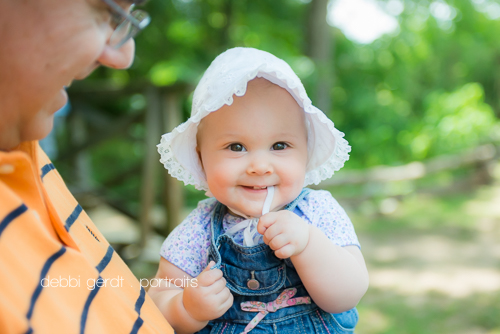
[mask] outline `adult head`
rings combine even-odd
[[[2,45],[0,51],[0,150],[9,150],[24,141],[42,139],[52,130],[53,114],[67,102],[65,88],[75,80],[83,79],[99,66],[121,69],[127,68],[132,64],[135,48],[133,39],[128,40],[118,48],[112,46],[112,36],[117,24],[117,17],[122,17],[128,13],[133,0],[117,0],[113,3],[109,0],[0,0],[0,40]],[[119,8],[113,5],[118,4]]]

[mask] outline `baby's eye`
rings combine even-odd
[[[283,150],[287,148],[288,146],[287,144],[282,142],[277,142],[279,143],[275,143],[272,147],[273,150]]]
[[[229,145],[229,149],[232,151],[239,152],[245,151],[245,147],[244,149],[243,145],[239,144],[235,143],[237,144],[233,144]]]

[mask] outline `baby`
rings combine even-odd
[[[211,198],[201,201],[198,206],[168,237],[162,246],[160,266],[156,278],[168,283],[150,288],[149,294],[177,333],[337,333],[351,332],[359,319],[355,307],[368,288],[368,274],[352,224],[342,208],[327,191],[314,191],[305,187],[331,177],[347,160],[350,147],[331,121],[311,103],[300,80],[285,62],[266,52],[249,48],[233,48],[219,55],[208,68],[195,90],[191,118],[164,136],[158,146],[162,162],[172,176],[205,191]],[[174,281],[189,283],[185,284],[168,284]]]

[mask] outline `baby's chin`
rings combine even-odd
[[[262,208],[257,208],[252,210],[239,208],[232,208],[228,207],[228,210],[230,214],[241,217],[246,218],[250,217],[251,218],[260,218],[262,215]],[[271,208],[269,212],[276,212],[282,210],[285,206],[281,205],[273,208]]]
[[[241,217],[246,219],[250,217],[251,218],[258,218],[263,215],[262,214],[261,210],[256,210],[258,211],[252,210],[244,210],[240,208],[232,208],[228,207],[228,212],[233,215],[236,216]]]

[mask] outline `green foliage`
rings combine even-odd
[[[445,153],[460,151],[492,140],[493,133],[496,120],[492,108],[483,101],[484,97],[482,86],[476,83],[469,83],[450,93],[431,92],[426,99],[425,103],[426,107],[421,124],[417,124],[412,132],[411,151],[416,158],[424,158]]]
[[[137,40],[137,60],[130,72],[134,73],[132,77],[144,77],[156,86],[169,86],[180,82],[195,85],[212,60],[220,53],[231,47],[242,46],[261,48],[277,54],[284,58],[301,56],[301,44],[303,40],[304,15],[307,5],[295,0],[273,2],[263,1],[240,1],[218,0],[205,1],[197,0],[174,0],[172,1],[150,1],[146,8],[152,16],[152,22],[145,32]]]
[[[368,45],[359,45],[345,38],[338,29],[332,28],[331,38],[335,40],[332,62],[334,69],[335,83],[330,93],[333,104],[332,110],[324,110],[345,134],[353,149],[347,168],[362,168],[382,164],[395,165],[463,150],[491,139],[491,133],[498,127],[500,74],[500,40],[498,36],[500,21],[488,18],[485,13],[477,11],[472,2],[460,0],[446,1],[452,10],[448,20],[431,16],[433,3],[425,0],[405,0],[405,9],[399,17],[400,32],[384,36]],[[318,69],[307,55],[308,1],[290,0],[275,1],[185,0],[149,1],[146,9],[152,14],[152,23],[137,39],[137,60],[128,72],[102,69],[94,77],[100,80],[104,78],[119,86],[141,82],[161,86],[170,86],[182,83],[194,87],[208,65],[221,52],[233,46],[257,47],[273,53],[287,61],[302,79],[311,97],[315,96]],[[186,117],[191,106],[185,103]]]
[[[445,24],[429,14],[430,3],[426,1],[405,1],[405,10],[399,18],[400,30],[396,36],[384,36],[369,45],[358,45],[344,38],[340,33],[336,32],[336,84],[332,92],[334,109],[331,115],[353,146],[352,158],[347,167],[361,168],[382,164],[397,164],[462,150],[488,140],[494,125],[498,127],[499,101],[496,88],[500,82],[500,74],[498,65],[500,42],[496,33],[500,28],[500,22],[489,18],[475,10],[470,1],[446,1],[457,11],[454,19]],[[471,94],[469,100],[460,98],[460,94]],[[463,105],[453,107],[457,102]]]
[[[406,9],[398,16],[399,31],[382,37],[368,45],[361,45],[349,40],[336,28],[331,28],[333,81],[330,93],[333,109],[324,111],[345,134],[352,147],[351,157],[345,168],[360,169],[378,165],[398,165],[439,155],[462,151],[482,143],[500,139],[500,101],[498,91],[500,84],[500,20],[488,18],[488,13],[475,10],[480,0],[441,0],[452,7],[450,18],[446,20],[434,17],[430,11],[435,2],[425,0],[403,0]],[[182,0],[162,1],[157,0],[148,2],[145,9],[152,15],[152,24],[136,39],[137,53],[135,63],[128,71],[118,71],[104,68],[98,69],[86,83],[98,87],[108,85],[115,89],[151,85],[169,88],[183,84],[192,90],[205,70],[217,55],[229,48],[237,46],[256,47],[270,52],[287,61],[303,81],[314,104],[320,69],[308,55],[309,12],[312,2],[305,0],[281,0],[277,1],[249,0]],[[69,93],[75,109],[90,105],[106,115],[107,119],[118,121],[123,117],[143,110],[147,105],[147,97],[140,92],[116,99],[77,95],[76,99],[71,92],[79,87],[74,84]],[[124,166],[136,165],[143,155],[143,147],[133,141],[140,140],[148,129],[133,130],[121,140],[132,139],[131,143],[120,145],[138,153],[125,155],[115,142],[104,142],[93,154],[95,179],[104,181],[110,177],[110,173],[100,167],[102,162],[121,161]],[[188,118],[192,95],[186,92],[181,96],[184,118]],[[190,205],[198,198],[191,188],[187,193]],[[91,128],[100,131],[99,122],[90,121]],[[130,178],[139,178],[137,173]]]

